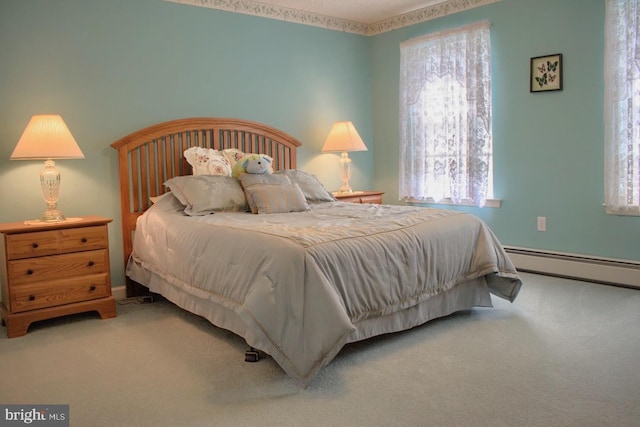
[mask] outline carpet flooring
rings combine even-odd
[[[402,333],[383,336],[346,346],[306,389],[301,388],[268,357],[257,363],[244,363],[245,344],[242,339],[164,301],[138,305],[134,299],[121,301],[116,319],[102,320],[95,314],[77,315],[35,323],[26,336],[7,340],[4,328],[0,328],[0,404],[69,404],[70,426],[405,426],[640,426],[640,291],[533,274],[522,274],[524,285],[514,304],[493,297],[494,308],[479,308],[463,311]]]

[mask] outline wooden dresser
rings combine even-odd
[[[9,338],[25,335],[32,322],[60,316],[96,310],[103,319],[116,317],[115,300],[111,292],[108,233],[107,225],[112,219],[95,216],[89,216],[56,223],[28,223],[21,222],[0,224],[0,280],[2,292],[2,303],[0,313]]]
[[[363,204],[367,203],[376,204],[382,204],[382,196],[385,192],[375,191],[355,191],[352,193],[341,193],[335,192],[333,193],[334,197],[340,201]]]

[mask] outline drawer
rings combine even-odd
[[[385,192],[371,191],[359,191],[349,194],[337,193],[333,193],[337,200],[345,202],[360,204],[382,204],[382,196]]]
[[[106,248],[108,247],[108,235],[106,226],[94,226],[90,227],[85,227],[26,233],[10,234],[6,236],[7,258],[10,260],[81,251]]]
[[[381,204],[381,196],[379,195],[367,195],[363,196],[359,196],[359,203],[364,204]]]
[[[57,280],[30,285],[21,286],[12,291],[10,299],[11,309],[12,312],[21,312],[55,306],[110,296],[108,277],[107,273],[83,277],[78,277],[69,279]]]
[[[10,261],[7,263],[8,271],[8,277],[12,287],[27,284],[55,279],[60,279],[70,277],[84,276],[101,273],[107,273],[109,268],[108,249],[98,250],[72,253],[60,255],[54,255],[37,258],[29,258]]]

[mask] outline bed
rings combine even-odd
[[[337,201],[314,176],[296,168],[296,149],[302,144],[291,135],[267,125],[244,120],[219,118],[192,118],[175,120],[147,127],[111,144],[118,152],[124,257],[128,296],[147,290],[159,294],[179,306],[243,337],[250,346],[271,356],[286,373],[306,387],[322,367],[328,365],[345,344],[418,326],[432,319],[477,306],[492,307],[491,294],[514,302],[523,282],[493,232],[478,217],[457,211],[408,206],[355,204]],[[265,175],[243,174],[236,178],[219,172],[218,166],[198,171],[193,152],[229,156],[230,163],[254,152],[268,157],[274,173]]]

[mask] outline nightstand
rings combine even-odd
[[[55,317],[91,311],[97,311],[102,319],[116,317],[115,300],[111,292],[108,235],[107,225],[112,219],[95,216],[88,216],[55,223],[21,222],[0,224],[0,280],[2,288],[2,301],[0,313],[9,338],[25,335],[31,323]]]
[[[340,201],[355,203],[365,204],[369,203],[374,204],[382,204],[382,196],[385,192],[375,191],[355,191],[352,193],[342,193],[334,192],[333,194],[336,199]]]

